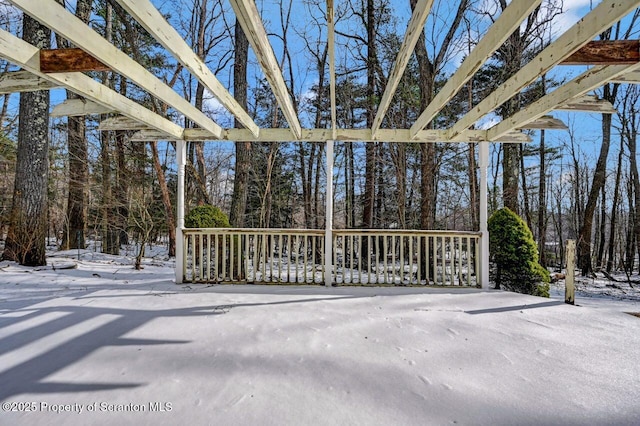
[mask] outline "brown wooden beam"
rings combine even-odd
[[[40,49],[40,71],[44,73],[71,72],[98,71],[107,71],[111,69],[80,48],[67,48],[65,49]]]
[[[640,61],[640,40],[614,40],[612,41],[591,41],[574,53],[563,60],[560,65],[606,65],[633,64]]]

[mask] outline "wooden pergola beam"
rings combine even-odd
[[[27,92],[43,90],[48,90],[60,87],[60,85],[44,78],[35,75],[28,71],[20,70],[22,71],[13,71],[0,75],[0,94],[6,94],[22,92]]]
[[[619,76],[609,82],[615,83],[619,83],[638,84],[640,83],[640,71],[638,70],[634,70],[636,71],[631,71],[623,75]]]
[[[50,113],[50,117],[80,116],[96,114],[104,114],[117,112],[114,108],[104,106],[89,100],[83,99],[67,99],[59,104],[55,105]]]
[[[99,131],[134,130],[151,130],[147,124],[133,118],[125,116],[116,116],[107,118],[100,123],[98,129]]]
[[[601,99],[594,95],[583,95],[569,101],[567,103],[554,108],[555,111],[589,112],[594,112],[598,113],[611,114],[618,112],[611,103],[611,102]]]
[[[107,108],[112,108],[131,118],[144,123],[149,127],[168,134],[177,139],[182,137],[184,129],[172,122],[152,112],[131,100],[110,89],[104,85],[81,73],[61,73],[45,74],[40,72],[39,49],[4,30],[0,30],[0,56],[32,73],[37,77],[45,79],[59,86],[64,87],[90,100]]]
[[[586,44],[605,29],[609,27],[635,9],[638,5],[637,0],[603,0],[602,2],[523,67],[514,75],[501,85],[464,116],[450,128],[450,138],[463,140],[468,129],[479,119],[492,111],[510,99],[562,60]]]
[[[412,141],[408,139],[409,129],[379,129],[375,140],[372,136],[372,131],[368,129],[336,129],[336,140],[342,141],[371,142],[377,141],[407,143],[458,142],[445,140],[447,134],[445,130],[424,130],[419,132],[417,140]],[[201,129],[185,129],[183,137],[187,141],[227,141],[232,142],[240,140],[250,140],[254,142],[287,142],[291,140],[291,135],[288,129],[262,129],[258,138],[251,140],[249,131],[245,129],[224,129],[222,140],[213,138],[211,134]],[[310,142],[323,142],[329,140],[334,136],[332,129],[302,129],[301,141]],[[171,140],[168,134],[152,130],[141,130],[133,135],[130,140],[138,141]],[[530,137],[524,133],[514,130],[492,141],[497,142],[510,142],[519,143],[531,141]],[[487,130],[475,130],[470,132],[468,141],[477,142],[487,142]]]
[[[621,65],[599,66],[590,69],[569,82],[531,104],[488,130],[487,135],[489,139],[493,139],[498,138],[514,129],[523,127],[552,110],[558,105],[563,104],[576,97],[591,91],[612,79],[632,69],[636,69],[640,67],[640,63],[630,65]]]
[[[260,65],[279,105],[286,119],[295,138],[301,137],[301,126],[282,73],[270,43],[260,15],[253,0],[229,0],[235,12],[237,19],[254,51]]]
[[[551,130],[567,130],[568,128],[566,124],[562,121],[552,116],[548,115],[544,115],[523,125],[518,127],[516,130],[526,129]]]
[[[33,18],[39,21],[84,50],[105,64],[126,77],[155,97],[166,103],[202,127],[214,134],[221,134],[222,128],[171,88],[146,69],[88,27],[84,23],[53,0],[11,0],[15,5]]]
[[[424,130],[418,133],[418,140],[410,141],[408,137],[409,129],[380,129],[374,140],[371,129],[337,129],[335,134],[336,140],[343,141],[366,142],[382,141],[386,142],[415,143],[451,142],[445,139],[447,135],[446,130]],[[288,129],[262,129],[258,138],[251,139],[249,131],[245,129],[225,129],[221,139],[214,138],[211,134],[202,129],[185,129],[183,136],[186,141],[227,141],[250,140],[254,142],[287,142],[292,140]],[[311,142],[323,142],[329,140],[334,136],[332,129],[302,129],[300,141]],[[493,141],[526,142],[530,141],[526,134],[516,131],[512,131]],[[155,131],[141,131],[133,136],[131,140],[167,140],[162,135]],[[487,130],[475,130],[470,132],[468,141],[477,142],[487,141]]]
[[[563,60],[560,65],[603,65],[632,64],[640,61],[640,40],[599,40],[597,41],[591,41]]]
[[[185,41],[181,35],[169,24],[155,6],[148,0],[127,1],[117,0],[120,5],[141,25],[168,51],[208,89],[230,113],[234,115],[246,128],[250,130],[253,136],[257,137],[260,129],[247,112],[234,98],[230,93],[220,82],[210,69]]]
[[[398,53],[389,77],[375,117],[372,126],[374,138],[391,103],[393,97],[418,40],[424,29],[424,25],[432,7],[433,0],[418,0],[411,17],[406,30],[403,42]]]
[[[79,48],[62,48],[58,49],[40,49],[40,71],[44,73],[67,72],[105,71],[109,71],[110,68],[86,52]]]
[[[419,131],[423,129],[472,77],[478,70],[518,27],[524,19],[540,4],[542,0],[513,0],[488,30],[475,47],[465,59],[455,73],[449,78],[444,86],[411,127],[411,136],[414,137]]]

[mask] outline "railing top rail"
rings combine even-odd
[[[323,236],[326,231],[319,229],[292,229],[270,228],[183,228],[183,234],[213,233],[218,234],[268,234],[272,235],[274,234],[295,235],[312,235]]]
[[[331,231],[335,235],[370,235],[374,236],[391,235],[439,236],[459,236],[480,237],[481,233],[477,231],[428,230],[402,229],[335,229]],[[320,236],[324,235],[325,231],[321,229],[293,229],[271,228],[183,228],[183,234],[213,233],[218,234],[267,234],[272,235],[276,234],[289,235],[305,235]]]
[[[400,235],[441,236],[463,236],[480,237],[482,232],[476,231],[463,231],[441,230],[426,230],[404,229],[339,229],[331,231],[336,235]]]

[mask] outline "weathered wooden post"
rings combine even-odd
[[[576,244],[575,240],[567,240],[566,253],[567,264],[566,268],[565,281],[565,303],[575,305],[575,287],[574,283],[575,277],[575,254]]]

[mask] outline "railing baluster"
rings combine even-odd
[[[392,276],[392,283],[396,285],[396,279],[397,275],[396,268],[398,262],[397,255],[398,254],[396,248],[396,236],[394,235],[390,235],[391,244],[392,250],[391,268],[393,269],[391,270]],[[402,283],[400,279],[400,284]]]
[[[400,279],[400,284],[404,284],[404,264],[405,260],[404,253],[404,245],[405,237],[407,236],[400,235],[399,238],[399,251],[400,263],[399,261],[400,267],[399,273]]]
[[[264,282],[268,281],[267,280],[266,268],[267,260],[267,253],[266,255],[267,247],[267,243],[266,239],[267,235],[263,233],[262,235],[261,248],[261,252],[262,256],[261,260],[262,270],[262,275],[261,280]]]
[[[413,252],[414,247],[413,242],[413,236],[409,234],[408,239],[408,254],[407,252],[408,258],[408,275],[409,279],[408,281],[409,285],[413,284],[413,256],[414,250]]]
[[[342,241],[344,247],[344,237],[336,235],[334,235],[333,242],[332,252],[333,264],[333,268],[335,276],[336,283],[341,284],[346,284],[344,262],[342,266],[342,270],[341,279],[339,279],[338,269],[339,265],[338,260],[338,249],[340,246],[340,242]]]
[[[211,234],[206,234],[207,245],[206,250],[206,269],[205,267],[206,273],[206,281],[210,283],[211,263]]]
[[[468,240],[467,245],[466,259],[467,267],[467,281],[469,286],[471,286],[472,263],[472,257],[471,252],[472,242],[475,240],[471,237],[467,237]]]
[[[383,283],[387,284],[388,282],[389,284],[388,271],[388,264],[387,260],[388,260],[387,256],[388,250],[387,237],[386,235],[382,235],[382,252],[381,254],[380,251],[380,246],[378,249],[378,255],[379,257],[382,253],[383,259]],[[380,241],[380,238],[377,240]]]
[[[234,263],[235,259],[234,258],[235,244],[234,233],[228,233],[229,242],[228,249],[228,266],[229,264],[228,271],[228,277],[227,281],[233,282],[234,278]]]
[[[422,237],[418,235],[415,239],[415,244],[414,249],[416,253],[416,284],[418,285],[422,285],[421,280],[420,278],[422,273],[421,268],[420,262],[421,250],[421,241]],[[412,259],[412,264],[413,262],[413,257]]]
[[[325,238],[321,237],[319,237],[320,253],[321,275],[319,283],[321,284],[326,282],[325,279],[326,275],[325,275],[327,272],[325,266],[325,258],[326,254],[325,249]],[[333,235],[333,240],[335,240],[335,235]],[[332,250],[333,248],[333,242],[332,244]]]
[[[463,286],[462,279],[462,237],[456,237],[458,243],[457,247],[460,247],[456,250],[456,254],[458,257],[458,284],[459,286]]]
[[[309,245],[309,240],[307,235],[301,235],[303,248],[302,250],[303,258],[302,283],[306,283],[307,282],[307,278],[309,263],[308,253]]]
[[[197,277],[196,273],[197,261],[196,239],[196,235],[190,235],[191,245],[191,261],[190,265],[191,277],[191,281],[193,282],[197,282]]]

